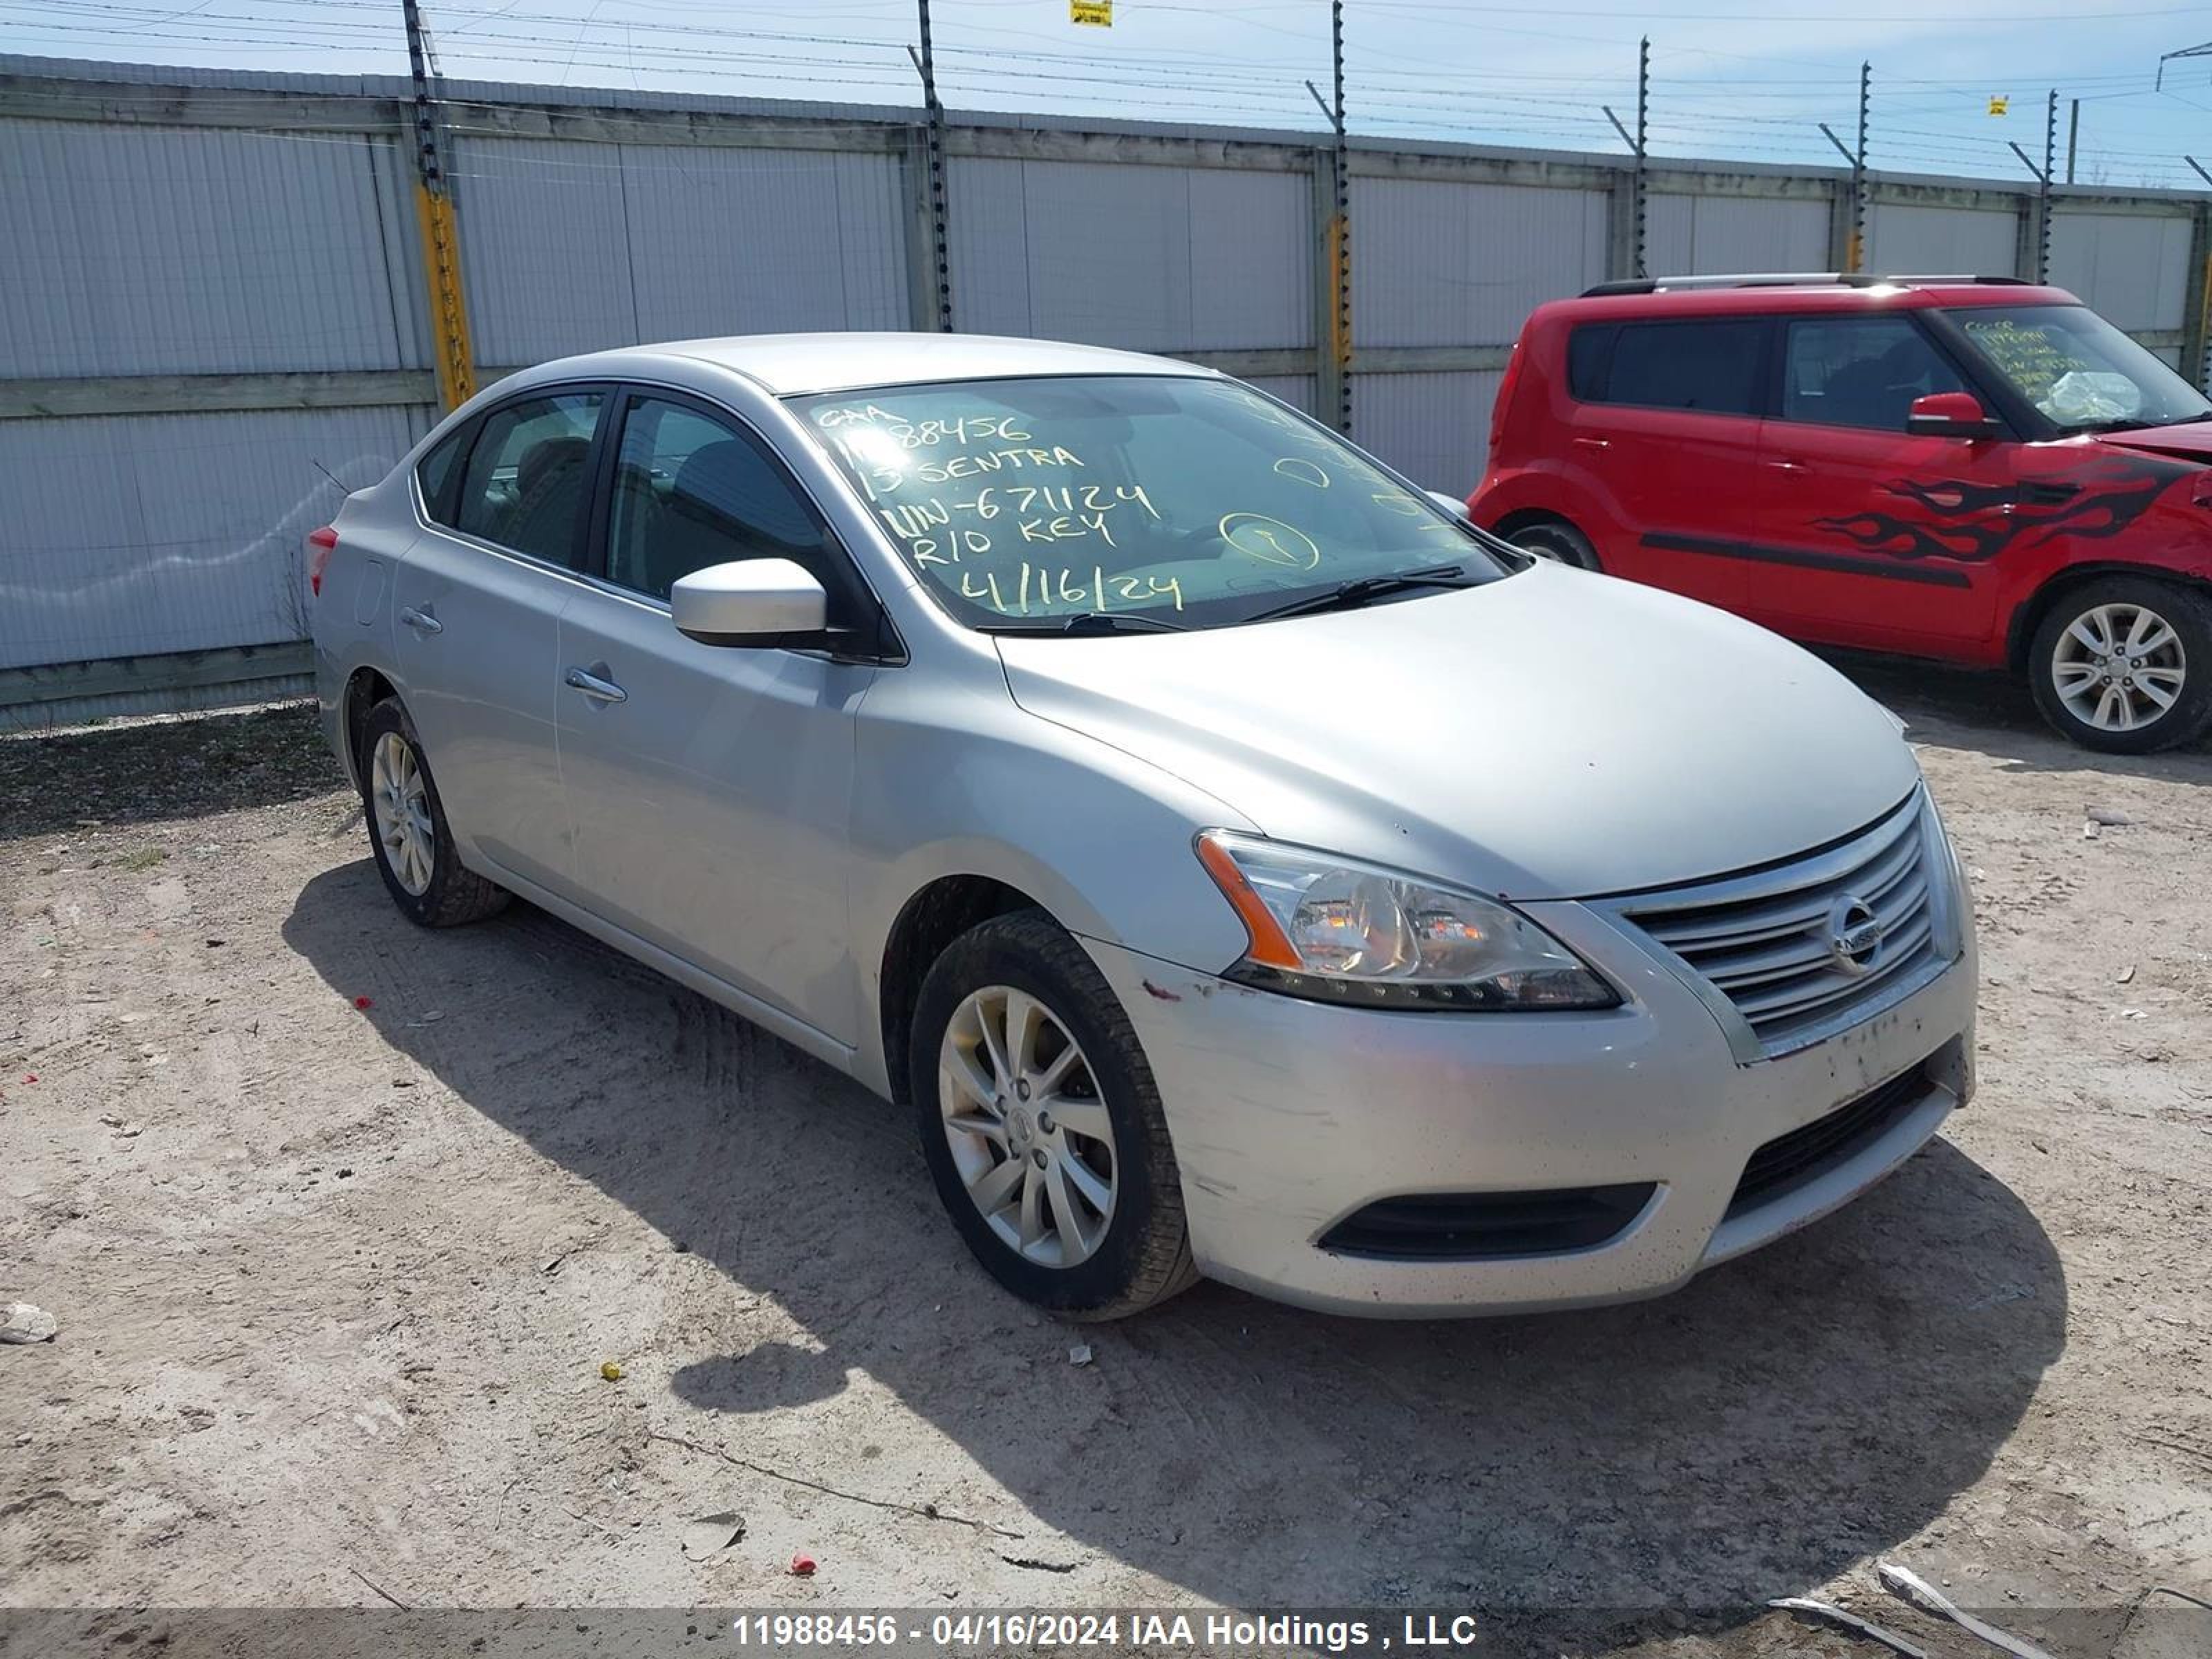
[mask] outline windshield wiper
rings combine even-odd
[[[1456,562],[1404,572],[1359,578],[1254,614],[1244,621],[1255,622],[1329,611],[1360,608],[1373,599],[1424,588],[1455,588],[1478,585],[1478,579],[1468,575],[1463,565]]]
[[[2185,424],[2197,423],[2212,418],[2212,410],[2203,414],[2178,416],[2166,419],[2147,420],[2134,417],[2099,420],[2066,426],[2063,429],[2070,433],[2103,434],[2136,430],[2159,430]]]
[[[1086,611],[1060,616],[978,625],[976,631],[991,635],[1105,635],[1132,631],[1188,631],[1188,625],[1145,613]]]

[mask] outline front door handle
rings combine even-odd
[[[426,636],[442,632],[443,624],[431,614],[411,607],[406,607],[398,611],[398,617],[402,623]]]
[[[1786,473],[1802,474],[1811,470],[1805,462],[1785,459],[1769,461],[1765,464],[1771,469]]]
[[[1577,436],[1571,441],[1577,446],[1601,451],[1609,448],[1609,441],[1603,438],[1587,436]]]
[[[619,703],[626,701],[627,692],[617,684],[579,668],[572,667],[566,672],[565,681],[567,685],[597,701],[611,703]]]

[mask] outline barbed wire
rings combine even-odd
[[[912,0],[827,0],[774,21],[732,16],[713,0],[596,0],[582,16],[480,1],[434,9],[444,58],[496,70],[605,70],[667,91],[672,77],[769,102],[875,101],[896,108],[919,102],[904,40],[866,31],[903,25]],[[965,106],[1072,117],[1111,113],[1304,132],[1317,128],[1304,89],[1326,42],[1297,28],[1260,31],[1309,49],[1297,57],[1138,42],[1033,58],[996,41],[1028,39],[1065,47],[1066,39],[1012,23],[1030,0],[937,0],[970,39],[938,42],[939,86]],[[1871,97],[1873,167],[2018,179],[2021,168],[2005,133],[2031,135],[2040,151],[2047,91],[2109,111],[2076,160],[2146,182],[2191,184],[2177,145],[2160,145],[2159,123],[2210,107],[2189,95],[2212,87],[2212,72],[2172,74],[2162,88],[2148,70],[2041,75],[1991,69],[1972,84],[1956,76],[1883,74],[1877,66]],[[1345,50],[1353,128],[1372,135],[1620,152],[1604,105],[1632,101],[1636,80],[1626,63],[1574,72],[1547,64],[1522,71],[1489,58],[1464,70],[1354,37]],[[1801,56],[1655,42],[1661,72],[1648,108],[1653,155],[1705,160],[1770,159],[1826,168],[1836,161],[1816,123],[1846,118],[1856,107],[1856,67]],[[309,52],[400,62],[403,46],[393,0],[204,0],[187,7],[151,0],[0,0],[11,41],[51,40],[77,49],[188,46],[244,57]],[[1498,22],[1528,15],[1510,0],[1360,0],[1363,12],[1422,18],[1422,27],[1593,45],[1589,39]],[[1771,21],[1700,0],[1665,14],[1589,4],[1544,8],[1537,20],[1586,19],[1662,27]],[[1279,4],[1188,5],[1176,0],[1121,0],[1126,13],[1200,15],[1245,30],[1283,14]],[[1989,22],[1992,10],[1846,12],[1792,14],[1790,22]],[[2191,16],[2197,8],[2150,3],[2097,15],[2099,21]],[[2057,21],[2078,13],[2022,0],[2004,8],[2005,21]],[[2002,127],[1981,112],[1991,95],[2012,97],[2021,119]]]

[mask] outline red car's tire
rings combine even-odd
[[[1601,569],[1594,545],[1577,527],[1563,520],[1549,519],[1528,521],[1515,528],[1504,539],[1526,551],[1559,563],[1593,571]]]

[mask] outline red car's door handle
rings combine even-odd
[[[1805,473],[1812,470],[1807,463],[1793,459],[1785,459],[1768,461],[1765,465],[1771,469],[1789,473]]]
[[[1571,441],[1577,446],[1599,450],[1604,450],[1609,447],[1609,441],[1602,438],[1585,436],[1577,436]]]

